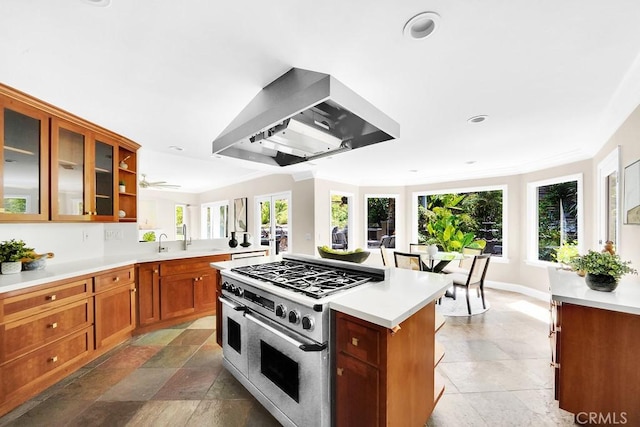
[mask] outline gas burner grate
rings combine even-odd
[[[318,299],[332,294],[367,282],[374,279],[372,276],[334,268],[290,260],[281,260],[283,261],[232,268],[231,271],[296,292]]]

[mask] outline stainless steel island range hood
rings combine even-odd
[[[330,75],[296,68],[292,68],[260,91],[213,143],[213,153],[221,155],[279,166],[286,166],[393,139],[399,137],[399,124]]]

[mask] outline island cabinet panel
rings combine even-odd
[[[339,312],[334,312],[336,336],[335,341],[335,385],[334,412],[337,426],[365,425],[370,426],[407,425],[425,425],[437,401],[434,395],[435,341],[435,308],[433,301],[399,325],[397,332]],[[363,417],[367,417],[367,422],[362,424]]]
[[[601,309],[566,303],[559,306],[561,314],[559,328],[561,332],[555,337],[559,350],[556,354],[556,359],[559,366],[556,386],[560,407],[576,415],[578,422],[584,422],[587,414],[595,414],[599,424],[615,424],[640,425],[640,369],[638,369],[638,354],[640,354],[640,316],[616,311]]]

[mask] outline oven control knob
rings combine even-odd
[[[287,314],[287,311],[286,306],[285,306],[282,304],[278,304],[275,311],[276,316],[283,319],[286,318]]]
[[[302,319],[302,327],[305,331],[306,330],[312,331],[314,327],[314,319],[308,316],[304,316]]]
[[[235,293],[235,289],[236,289],[235,285],[231,284],[229,284],[227,288],[228,291],[233,294]]]
[[[229,290],[230,288],[230,287],[229,283],[225,281],[222,285],[222,287],[221,285],[222,290]]]
[[[298,311],[297,310],[293,310],[289,312],[289,322],[293,324],[297,324],[300,323],[300,316]]]
[[[234,295],[239,296],[237,297],[242,297],[244,292],[243,293],[243,289],[239,287],[235,287],[234,292],[233,290]]]

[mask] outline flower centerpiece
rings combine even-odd
[[[631,261],[622,261],[619,255],[608,252],[597,252],[590,249],[587,254],[582,256],[576,257],[571,260],[571,265],[575,270],[586,272],[585,281],[589,288],[600,291],[612,291],[617,288],[619,280],[626,273],[637,274],[637,270],[629,266]]]

